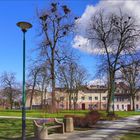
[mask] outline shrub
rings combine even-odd
[[[88,126],[93,125],[100,119],[100,114],[96,111],[92,111],[94,110],[90,111],[91,112],[87,113],[86,118],[88,125]]]
[[[96,111],[89,111],[91,112],[87,113],[85,117],[83,116],[69,115],[65,115],[64,118],[68,117],[72,117],[74,122],[74,127],[90,127],[90,126],[95,124],[100,118],[100,114]]]

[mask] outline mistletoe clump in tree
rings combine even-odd
[[[50,75],[51,86],[52,98],[52,112],[55,112],[56,108],[55,97],[56,77],[56,71],[57,67],[61,62],[61,61],[65,60],[67,56],[65,54],[63,51],[63,46],[65,46],[71,31],[72,31],[73,24],[75,19],[71,17],[71,10],[65,5],[61,5],[58,3],[51,3],[50,8],[47,9],[49,10],[44,10],[39,17],[40,24],[41,30],[41,36],[43,39],[39,47],[39,56],[47,63]]]

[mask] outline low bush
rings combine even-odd
[[[87,113],[85,117],[83,116],[69,115],[65,115],[64,118],[68,117],[72,117],[74,122],[74,127],[90,127],[90,126],[95,124],[100,118],[100,114],[96,111],[89,111],[91,112]]]

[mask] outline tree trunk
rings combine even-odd
[[[12,111],[13,107],[13,103],[14,102],[10,101],[10,108]]]
[[[32,104],[34,91],[34,87],[31,92],[30,105],[30,110],[32,110]]]
[[[41,97],[41,109],[43,109],[44,104],[45,106],[43,99],[43,94],[44,94],[42,90]]]
[[[32,104],[34,93],[35,86],[36,84],[36,79],[33,84],[32,91],[31,92],[30,105],[30,110],[32,110]]]
[[[55,68],[54,64],[55,66],[54,59],[54,50],[53,48],[51,53],[53,54],[51,54],[52,58],[51,68],[51,72],[52,84],[52,113],[55,113],[56,112],[56,108],[55,95],[55,69],[53,68]]]
[[[56,109],[55,100],[55,80],[52,76],[52,110],[54,113]]]
[[[74,110],[78,109],[77,108],[77,103],[78,95],[78,91],[74,93],[74,101],[73,99],[74,103]]]
[[[135,111],[135,97],[136,96],[132,95],[132,110]]]
[[[12,95],[12,91],[10,91],[10,108],[12,111],[13,107],[13,102]]]
[[[6,100],[2,99],[2,103],[4,110],[5,108],[5,101]]]
[[[108,95],[107,108],[106,112],[108,113],[112,110],[114,113],[114,90],[115,86],[114,88],[115,84],[115,73],[114,72],[110,72],[110,76],[109,80],[110,78],[109,83],[109,87],[107,88],[109,88],[108,92],[109,90]],[[113,103],[113,106],[110,104]],[[112,109],[112,107],[113,107],[113,108]]]
[[[74,101],[74,110],[78,109],[75,107],[77,107],[76,104],[77,106],[77,101]]]
[[[72,106],[71,99],[71,92],[69,95],[69,110],[71,110],[71,104]]]
[[[43,81],[41,91],[42,92],[41,97],[41,107],[43,110],[43,105],[45,105],[43,100],[44,94],[44,79]]]
[[[44,97],[44,105],[46,105],[46,101],[47,97],[46,99],[47,91],[47,89],[45,87],[44,95],[45,99]]]
[[[111,89],[108,90],[107,110],[106,111],[108,113],[110,112],[110,105],[111,105],[111,92],[113,91]],[[110,86],[110,85],[109,85]],[[109,88],[110,88],[110,87]]]

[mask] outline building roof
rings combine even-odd
[[[107,88],[102,89],[104,88],[101,89],[99,88],[95,89],[83,89],[82,91],[85,93],[105,93],[107,90]]]

